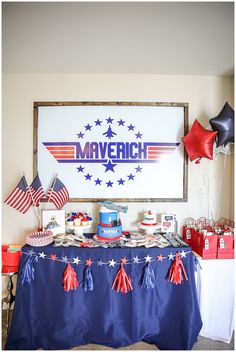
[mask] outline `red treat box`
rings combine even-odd
[[[195,240],[196,240],[195,244],[196,246],[195,251],[204,259],[216,259],[217,257],[217,252],[218,236],[216,235],[207,236],[202,233],[198,231],[196,231],[196,233]]]
[[[222,249],[218,248],[217,257],[219,259],[234,259],[234,249]]]
[[[184,227],[183,225],[183,232],[182,230],[183,240],[191,247],[192,247],[193,239],[194,231],[196,231],[192,228],[189,228],[189,227],[185,225]]]
[[[232,249],[234,248],[234,236],[232,235],[219,235],[218,237],[219,239],[218,244],[218,248],[221,249],[226,249],[224,250],[229,249],[227,250]]]

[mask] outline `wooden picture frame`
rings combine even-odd
[[[186,202],[188,190],[188,158],[181,138],[188,133],[188,103],[131,102],[34,102],[34,135],[33,168],[34,176],[38,172],[45,191],[50,187],[52,181],[56,174],[69,190],[70,202],[95,202],[105,200],[109,200],[117,202]]]

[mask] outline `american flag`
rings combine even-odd
[[[5,203],[9,205],[24,214],[30,208],[33,203],[33,201],[24,175],[21,179],[20,181],[16,187],[5,201]]]
[[[67,203],[69,199],[69,194],[67,189],[63,183],[57,178],[53,181],[53,182],[51,187],[47,193],[47,198],[54,203],[57,209],[59,209],[63,207],[65,203]]]
[[[38,175],[37,174],[33,181],[31,185],[30,186],[30,190],[33,200],[35,206],[38,207],[40,203],[40,201],[45,195],[41,182]]]

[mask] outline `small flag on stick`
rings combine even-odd
[[[47,197],[49,202],[52,201],[58,210],[59,209],[61,208],[68,202],[69,198],[69,194],[67,189],[63,183],[56,177],[53,182],[51,187],[47,193],[46,197]]]
[[[19,211],[24,214],[30,208],[33,203],[32,197],[31,197],[30,193],[29,188],[26,181],[25,176],[22,176],[21,180],[20,181],[16,187],[5,201],[5,203]]]
[[[30,190],[33,200],[34,205],[37,207],[39,206],[40,202],[41,199],[45,197],[45,194],[40,180],[38,175],[37,174],[33,181],[31,185],[30,186]]]

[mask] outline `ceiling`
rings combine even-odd
[[[232,75],[234,63],[234,2],[3,2],[2,16],[3,34],[2,46],[3,68],[3,73],[119,73],[152,74],[217,75]]]

